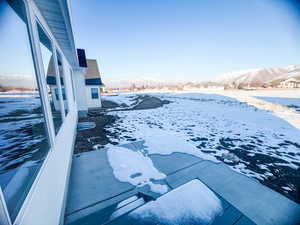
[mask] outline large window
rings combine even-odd
[[[44,68],[46,82],[47,84],[47,88],[48,98],[50,105],[51,108],[55,132],[57,134],[62,124],[63,120],[62,111],[61,112],[60,91],[60,87],[55,66],[56,66],[56,62],[54,60],[53,54],[52,45],[50,40],[43,30],[41,26],[37,24],[38,28],[39,38],[43,64]]]
[[[41,96],[37,84],[27,28],[27,23],[24,3],[20,0],[8,1],[4,0],[0,0],[0,104],[0,183],[11,219],[14,220],[18,213],[47,154],[50,148],[47,132],[47,128],[44,117]]]

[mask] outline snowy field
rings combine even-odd
[[[286,121],[276,116],[272,112],[259,109],[244,102],[237,101],[236,99],[216,94],[186,93],[150,93],[152,95],[172,102],[160,108],[145,110],[131,110],[108,112],[121,118],[112,127],[106,128],[111,132],[119,136],[112,136],[113,141],[119,144],[137,140],[144,140],[147,148],[143,155],[156,154],[166,155],[176,152],[182,152],[213,161],[226,163],[235,171],[256,179],[282,193],[290,193],[297,196],[299,192],[300,156],[300,134],[299,130]],[[120,101],[129,103],[136,94],[118,95]]]

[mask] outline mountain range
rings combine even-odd
[[[265,84],[277,84],[282,81],[287,79],[292,78],[300,79],[300,64],[295,65],[291,65],[286,67],[276,68],[262,68],[245,70],[234,72],[226,73],[212,80],[212,81],[223,85],[227,85],[231,84],[240,85],[247,86],[245,85],[254,86],[261,86]]]
[[[176,85],[180,86],[188,84],[188,85],[201,86],[219,85],[223,86],[228,85],[245,86],[260,87],[264,85],[278,85],[282,81],[291,78],[295,78],[300,80],[300,64],[296,64],[285,67],[263,68],[243,70],[239,71],[226,73],[213,79],[206,81],[181,82],[173,81],[167,81],[150,78],[131,79],[115,80],[109,80],[104,82],[107,87],[112,88],[126,88],[134,86],[139,87],[160,87]],[[17,88],[36,88],[34,77],[29,75],[0,75],[0,87]]]
[[[108,81],[104,83],[109,87],[119,88],[126,87],[131,87],[133,84],[138,87],[145,86],[159,87],[175,85],[179,85],[181,86],[187,84],[197,86],[201,86],[205,85],[207,86],[214,85],[221,86],[234,84],[237,86],[245,86],[260,87],[264,85],[278,85],[282,81],[291,78],[295,78],[300,80],[300,64],[295,64],[284,67],[262,68],[244,70],[233,72],[225,73],[221,75],[216,78],[206,81],[180,82],[176,82],[166,81],[148,78],[144,78],[131,80],[122,80]]]

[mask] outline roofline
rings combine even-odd
[[[75,66],[79,65],[78,59],[76,51],[75,42],[73,34],[73,32],[70,9],[68,1],[64,0],[58,0],[59,3],[61,8],[64,19],[66,23],[67,32],[69,39],[72,50],[73,49],[72,53],[73,57],[73,59],[75,63],[73,66]],[[67,10],[64,10],[65,9]]]

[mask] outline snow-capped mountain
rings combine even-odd
[[[263,84],[271,82],[284,80],[292,77],[296,78],[300,78],[300,64],[296,64],[298,65],[291,65],[286,67],[280,68],[264,68],[244,70],[235,72],[226,73],[214,79],[214,81],[225,85],[226,84],[230,84],[235,83],[236,85],[243,84],[241,85],[259,86]]]

